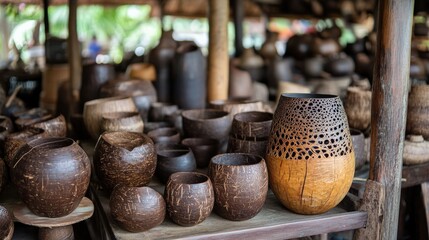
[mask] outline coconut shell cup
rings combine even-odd
[[[209,175],[213,185],[215,196],[215,200],[214,211],[220,216],[226,219],[236,221],[241,221],[251,219],[259,213],[265,202],[268,189],[268,174],[265,160],[261,157],[256,155],[237,153],[229,153],[225,154],[220,154],[212,158],[209,167]]]
[[[257,138],[266,138],[269,136],[273,114],[266,112],[256,112],[247,112],[239,113],[235,115],[232,123],[231,131],[230,135],[236,138],[242,139]]]
[[[196,162],[198,168],[203,168],[207,167],[210,161],[210,159],[218,153],[219,145],[219,141],[215,139],[209,138],[185,138],[187,139],[183,139],[181,143],[191,149],[194,155]]]
[[[182,112],[183,128],[185,136],[189,138],[191,137],[196,138],[212,138],[217,139],[220,143],[225,142],[229,134],[231,126],[231,116],[228,112],[220,110],[212,109],[197,109],[195,110],[187,110]]]
[[[22,146],[15,155],[11,170],[12,181],[15,185],[22,200],[33,213],[39,216],[48,217],[52,218],[66,216],[76,209],[84,196],[89,184],[91,171],[91,167],[89,159],[84,150],[74,141],[68,138],[56,138],[48,137],[31,141]]]
[[[13,236],[14,230],[14,225],[13,218],[12,214],[5,208],[6,207],[0,206],[0,239],[7,240],[11,240]]]
[[[63,115],[48,115],[44,117],[39,119],[34,119],[33,121],[29,121],[25,127],[31,127],[44,129],[45,131],[46,136],[53,137],[65,137],[67,133],[67,126],[65,118]]]
[[[355,153],[355,169],[357,170],[361,168],[366,162],[367,158],[367,154],[365,146],[365,139],[364,135],[361,131],[354,129],[350,129],[350,133],[352,140],[353,146]]]
[[[211,213],[214,205],[214,195],[212,183],[207,175],[195,172],[178,172],[172,174],[169,178],[165,189],[164,196],[166,200],[167,212],[170,218],[176,223],[182,226],[194,226],[204,221]]]
[[[348,87],[346,97],[344,103],[344,107],[347,117],[350,128],[352,128],[366,132],[365,131],[370,127],[371,119],[371,91],[367,90],[363,90],[357,87]]]
[[[13,159],[18,149],[28,142],[33,140],[42,138],[46,136],[45,131],[44,129],[36,128],[28,128],[26,129],[18,132],[12,133],[7,136],[6,135],[4,146],[5,152],[5,156],[4,160],[6,164],[10,167],[14,166],[13,165]]]
[[[155,172],[156,166],[156,152],[154,143],[148,136],[141,133],[129,132],[117,132],[106,132],[101,135],[96,145],[93,159],[95,172],[101,183],[109,191],[119,184],[126,186],[130,186],[137,187],[147,185],[150,181]]]
[[[169,127],[171,128],[159,128],[148,132],[148,136],[153,140],[155,144],[164,143],[172,143],[172,144],[176,143],[180,143],[180,134],[175,128]]]
[[[101,132],[101,126],[102,118],[103,114],[107,113],[122,112],[137,112],[137,109],[132,99],[128,97],[114,97],[110,98],[106,98],[98,99],[86,102],[84,106],[83,114],[84,122],[86,129],[93,139],[97,140]]]
[[[179,144],[162,143],[156,145],[157,153],[157,162],[156,173],[158,177],[163,183],[167,182],[170,175],[176,172],[192,172],[196,170],[196,162],[193,154],[191,150],[187,147],[183,145]]]
[[[424,139],[429,140],[429,128],[427,127],[429,123],[429,118],[427,117],[429,113],[429,85],[413,85],[409,94],[408,104],[407,117],[406,130],[407,134],[416,135],[422,135]]]
[[[166,212],[166,205],[163,196],[151,188],[149,187],[130,187],[117,185],[112,191],[110,199],[110,208],[112,217],[121,228],[131,232],[143,232],[160,225],[164,220]]]
[[[135,132],[142,133],[144,128],[144,124],[140,114],[136,112],[114,112],[112,113],[105,113],[102,115],[101,128],[101,132],[110,131],[120,131]]]

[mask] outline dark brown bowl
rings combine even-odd
[[[186,137],[210,138],[214,138],[221,142],[225,141],[229,134],[231,126],[231,116],[228,112],[220,110],[210,109],[197,109],[195,110],[187,110],[182,112],[183,122],[183,127],[184,133]]]
[[[88,157],[85,152],[76,142],[69,138],[57,138],[47,137],[28,142],[19,149],[15,155],[13,164],[11,170],[12,181],[15,185],[22,200],[33,213],[39,216],[50,217],[61,217],[69,214],[76,209],[84,196],[89,185],[91,170],[90,162]]]
[[[167,116],[172,114],[178,110],[178,107],[179,106],[168,103],[158,102],[154,102],[156,103],[152,103],[150,109],[149,108],[148,119],[151,121],[157,122],[158,121],[165,121]]]
[[[227,152],[230,153],[245,153],[257,155],[261,156],[265,156],[267,143],[268,143],[268,139],[267,138],[263,139],[258,139],[244,140],[236,138],[231,136],[229,139],[228,143]]]
[[[140,232],[148,230],[159,225],[164,221],[166,210],[166,205],[164,199],[161,194],[149,187],[130,187],[117,185],[112,191],[110,199],[110,208],[112,217],[119,226],[124,229],[131,232]]]
[[[268,188],[268,174],[265,160],[261,157],[256,155],[239,153],[228,153],[226,154],[220,154],[212,158],[209,167],[209,175],[213,185],[215,194],[215,204],[214,209],[217,214],[224,218],[235,221],[240,221],[249,219],[257,215],[262,208],[266,199]]]
[[[212,183],[207,175],[195,172],[176,172],[169,177],[164,194],[166,202],[167,212],[170,218],[176,223],[182,226],[194,226],[204,221],[210,214],[214,205],[214,195]]]
[[[365,139],[364,134],[360,131],[356,129],[350,129],[350,132],[352,140],[354,150],[355,154],[355,168],[356,170],[361,168],[365,163],[366,162],[367,154],[365,146]]]
[[[273,118],[273,114],[268,112],[258,112],[252,111],[254,112],[247,112],[239,113],[235,115],[232,123],[231,132],[231,136],[239,139],[260,138],[268,138],[270,132],[272,120]]]
[[[12,238],[14,231],[14,227],[13,218],[12,214],[5,208],[6,207],[0,206],[0,239],[7,240],[13,239]]]
[[[156,150],[153,142],[148,136],[141,133],[119,131],[115,132],[106,132],[101,135],[95,147],[94,157],[93,157],[95,172],[101,183],[107,190],[112,190],[117,184],[136,187],[143,186],[149,183],[155,173],[156,165]]]
[[[153,140],[155,144],[164,143],[180,143],[180,135],[178,131],[174,128],[170,128],[166,127],[168,128],[160,128],[150,131],[147,135]]]
[[[215,139],[209,138],[185,138],[187,139],[183,139],[181,143],[191,149],[194,155],[196,162],[198,168],[203,168],[207,167],[210,161],[210,159],[218,153],[219,145],[219,141]]]
[[[27,128],[27,129],[17,132],[9,134],[5,139],[4,150],[5,148],[5,157],[4,162],[10,167],[14,166],[13,165],[13,159],[18,149],[28,142],[33,140],[38,139],[45,137],[45,131],[44,129],[36,128]]]
[[[196,162],[194,156],[192,152],[189,148],[185,146],[180,144],[175,144],[163,143],[156,145],[157,153],[157,162],[156,173],[158,177],[161,181],[165,183],[168,179],[171,174],[177,172],[192,172],[196,170]]]
[[[27,126],[30,126],[36,128],[40,128],[45,130],[46,136],[53,137],[65,137],[67,133],[67,126],[65,118],[63,115],[49,115],[49,116],[38,119],[36,119]]]

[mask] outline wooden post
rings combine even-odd
[[[49,36],[50,32],[49,19],[48,9],[50,0],[43,0],[43,5],[44,21],[44,25],[45,39]]]
[[[228,0],[209,0],[209,44],[208,67],[208,101],[219,100],[226,100],[228,97],[229,66],[228,45],[228,35],[227,28],[229,17],[229,7]]]
[[[243,37],[243,30],[244,10],[244,4],[243,0],[230,0],[232,1],[233,11],[234,29],[235,37],[234,41],[235,49],[235,57],[240,57],[243,51],[243,45],[242,41]]]
[[[370,157],[370,179],[384,185],[385,195],[383,214],[380,221],[381,239],[397,239],[397,230],[401,184],[403,145],[405,132],[406,114],[408,98],[409,71],[410,61],[411,35],[413,14],[414,0],[379,0],[377,44],[372,96],[371,140]]]
[[[70,71],[70,90],[68,98],[69,98],[70,106],[69,112],[70,116],[73,111],[73,107],[75,106],[74,93],[78,93],[80,88],[81,80],[81,50],[79,44],[77,32],[77,0],[69,0],[69,17],[68,28],[69,32],[68,39],[68,52]]]

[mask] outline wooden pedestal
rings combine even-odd
[[[93,215],[94,210],[94,206],[91,200],[85,197],[84,197],[77,208],[73,212],[66,216],[57,218],[51,218],[38,216],[33,213],[28,209],[24,203],[21,203],[15,206],[13,210],[13,214],[18,221],[24,224],[39,227],[39,240],[73,240],[74,236],[72,224],[82,221],[89,218]]]

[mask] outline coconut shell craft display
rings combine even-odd
[[[39,216],[48,217],[61,217],[69,214],[76,209],[78,205],[84,196],[89,184],[91,171],[90,161],[84,150],[75,142],[71,139],[67,138],[55,138],[49,137],[31,141],[22,146],[17,152],[13,160],[11,171],[12,181],[15,185],[22,200],[33,213]]]
[[[161,194],[160,194],[150,187],[138,187],[116,186],[111,194],[110,203],[111,214],[116,223],[122,228],[131,232],[140,232],[148,230],[161,224],[164,220],[166,213],[166,206],[165,201]]]
[[[150,181],[155,172],[156,166],[156,155],[155,146],[153,142],[148,136],[141,133],[129,132],[105,132],[100,137],[95,148],[94,157],[93,157],[95,172],[101,183],[106,189],[111,190],[118,184],[137,187],[147,185]]]
[[[335,207],[346,195],[352,183],[355,167],[355,156],[346,115],[340,99],[336,96],[330,95],[308,94],[283,94],[274,114],[266,157],[270,180],[270,185],[273,192],[283,205],[294,212],[301,214],[318,214],[323,213]]]

